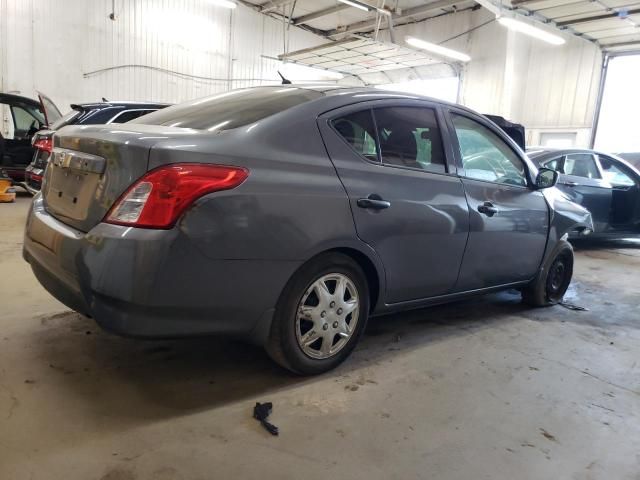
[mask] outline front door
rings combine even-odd
[[[31,144],[31,139],[34,133],[44,125],[45,119],[41,110],[34,106],[25,102],[9,100],[0,100],[0,108],[2,115],[6,121],[1,131],[3,147],[0,151],[0,168],[6,170],[10,177],[16,181],[22,181],[24,177],[24,171],[27,165],[31,162],[34,150]]]
[[[564,192],[571,200],[581,205],[591,212],[595,232],[605,231],[609,225],[612,202],[612,191],[611,184],[603,178],[596,162],[594,155],[590,153],[571,153],[562,157],[560,163],[560,176],[557,187]]]
[[[468,212],[462,184],[447,160],[441,134],[442,117],[436,106],[428,102],[404,100],[368,102],[335,110],[320,117],[319,126],[328,152],[348,195],[358,235],[378,253],[385,268],[387,289],[383,300],[389,304],[446,294],[452,290],[456,281],[468,234]]]
[[[469,238],[455,291],[466,291],[508,284],[533,278],[538,270],[545,251],[549,225],[548,205],[541,192],[533,190],[526,163],[510,140],[487,122],[463,112],[452,111],[450,116],[462,179],[469,208],[470,222]]]

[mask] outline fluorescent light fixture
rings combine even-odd
[[[237,6],[236,2],[229,0],[209,0],[209,2],[217,6],[218,6],[231,9],[235,9]]]
[[[554,45],[561,45],[565,43],[565,39],[557,35],[555,35],[542,29],[521,21],[508,17],[502,17],[502,16],[497,19],[500,24],[510,29],[547,42]]]
[[[358,9],[365,11],[370,11],[374,9],[374,7],[352,0],[337,0],[340,2]]]
[[[429,42],[409,36],[404,39],[409,45],[437,54],[441,56],[454,59],[459,61],[466,62],[470,61],[471,57],[464,53],[454,50]]]

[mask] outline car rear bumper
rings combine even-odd
[[[150,230],[100,224],[87,233],[76,230],[57,220],[45,210],[41,196],[36,196],[28,217],[22,254],[41,284],[56,298],[70,308],[93,318],[105,329],[122,335],[140,337],[169,337],[211,334],[230,334],[263,343],[268,332],[273,311],[282,289],[300,263],[291,261],[235,260],[211,258],[196,248],[187,235],[178,228],[171,230]]]
[[[24,178],[24,183],[20,185],[22,186],[30,193],[34,195],[41,190],[41,186],[44,173],[44,169],[37,168],[29,164],[25,171]]]

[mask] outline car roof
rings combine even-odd
[[[362,86],[350,86],[331,84],[292,84],[290,85],[279,85],[272,88],[284,88],[288,87],[293,88],[307,89],[323,93],[327,96],[338,95],[343,95],[352,96],[366,94],[370,94],[380,98],[414,98],[423,99],[438,103],[465,108],[459,105],[424,95],[412,93]]]
[[[4,102],[9,102],[24,103],[34,107],[41,108],[40,102],[31,98],[15,94],[7,93],[0,93],[0,100]]]

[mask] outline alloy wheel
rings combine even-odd
[[[333,356],[345,346],[355,331],[359,316],[360,302],[357,290],[353,281],[346,275],[342,273],[331,273],[318,278],[309,286],[299,302],[296,312],[296,337],[300,348],[308,356],[315,359],[325,359]]]

